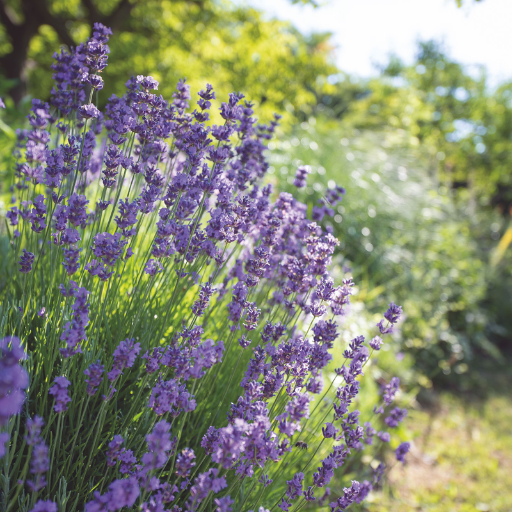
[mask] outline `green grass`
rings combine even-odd
[[[403,512],[413,510],[443,512],[474,512],[478,511],[509,512],[512,508],[512,396],[491,395],[484,401],[470,400],[447,393],[440,396],[436,405],[428,410],[419,408],[410,410],[408,425],[412,432],[414,444],[405,467],[395,467],[390,474],[390,488],[374,493],[367,508],[373,512]]]

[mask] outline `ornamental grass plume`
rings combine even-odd
[[[276,194],[266,182],[266,142],[273,137],[279,116],[268,124],[257,123],[252,104],[237,92],[219,106],[222,125],[211,125],[210,111],[216,98],[211,84],[200,91],[197,106],[191,111],[189,86],[182,79],[170,101],[157,94],[158,82],[151,77],[138,76],[128,79],[124,96],[110,96],[102,113],[97,106],[103,83],[100,73],[108,63],[110,29],[96,23],[88,42],[54,55],[54,86],[49,104],[33,99],[28,128],[18,130],[12,181],[13,203],[7,214],[11,244],[9,288],[3,292],[0,315],[0,456],[4,458],[0,501],[5,512],[106,511],[269,511],[315,508],[330,499],[333,512],[361,502],[385,474],[385,447],[391,438],[385,427],[397,428],[406,410],[392,407],[399,383],[396,378],[382,388],[383,399],[372,416],[362,418],[356,407],[365,366],[399,319],[402,309],[392,303],[369,343],[362,335],[341,348],[339,320],[349,303],[353,282],[348,275],[338,285],[328,273],[338,241],[318,223],[346,192],[338,186],[308,220],[306,206],[287,193]],[[333,350],[345,358],[325,392],[323,371],[333,359]],[[305,186],[308,168],[298,169],[297,187]],[[359,452],[372,452],[373,464],[365,465]],[[402,444],[395,455],[401,461],[407,450]],[[327,487],[339,481],[339,493]]]

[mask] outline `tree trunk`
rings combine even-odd
[[[16,81],[15,85],[10,89],[9,94],[17,104],[21,100],[26,93],[26,76],[24,76],[24,71],[30,43],[31,39],[36,35],[40,25],[36,20],[32,19],[26,21],[23,25],[11,27],[8,31],[13,49],[11,53],[7,54],[0,58],[0,67],[7,79],[11,79]]]

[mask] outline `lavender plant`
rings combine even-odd
[[[337,286],[328,271],[338,241],[307,216],[307,207],[285,192],[276,196],[264,181],[267,168],[264,152],[279,119],[265,125],[255,122],[253,105],[236,92],[219,108],[224,124],[211,126],[209,116],[215,94],[210,84],[200,92],[196,109],[189,113],[190,91],[182,80],[170,102],[157,95],[158,81],[141,75],[128,80],[124,97],[111,96],[103,113],[96,108],[103,83],[100,73],[107,66],[109,29],[96,23],[91,39],[76,48],[55,54],[51,105],[33,99],[28,129],[17,130],[12,206],[7,213],[12,275],[0,309],[0,455],[2,459],[1,500],[5,512],[192,511],[297,511],[329,503],[334,512],[362,502],[385,473],[384,448],[407,411],[392,406],[399,386],[397,377],[384,386],[373,416],[362,419],[356,407],[364,367],[384,340],[359,336],[350,342],[326,391],[322,372],[330,362],[339,331],[337,319],[345,313],[353,284],[348,276]],[[382,338],[390,334],[403,312],[393,303],[375,328]],[[346,485],[341,495],[330,497],[329,485],[333,478]],[[410,445],[400,444],[395,458],[403,462]],[[332,207],[343,195],[340,187],[326,199]],[[296,186],[305,186],[307,170],[298,169]],[[362,465],[361,453],[371,451],[372,463]]]

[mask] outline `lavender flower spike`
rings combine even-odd
[[[31,512],[57,512],[57,505],[56,503],[49,500],[45,501],[41,500],[38,500],[35,505],[30,511]]]
[[[67,410],[67,403],[72,402],[68,395],[67,389],[71,384],[69,380],[63,376],[54,378],[54,385],[49,389],[49,394],[54,395],[55,399],[55,403],[54,408],[55,412],[59,413],[63,412]]]
[[[400,444],[396,450],[396,457],[397,461],[399,461],[403,463],[405,463],[405,455],[409,452],[410,448],[410,444],[409,442],[405,442],[401,444]]]
[[[26,388],[29,382],[26,370],[19,365],[19,361],[26,358],[26,354],[21,346],[19,338],[15,337],[6,337],[0,340],[0,426],[6,426],[10,417],[20,412],[23,403],[25,399],[25,394],[22,390]]]
[[[92,104],[85,104],[87,105],[82,105],[78,110],[79,113],[83,118],[88,119],[98,118],[100,113],[98,109]]]
[[[23,253],[20,259],[19,264],[20,266],[19,271],[22,273],[28,273],[32,270],[32,266],[35,258],[35,255],[25,249],[23,249]]]

